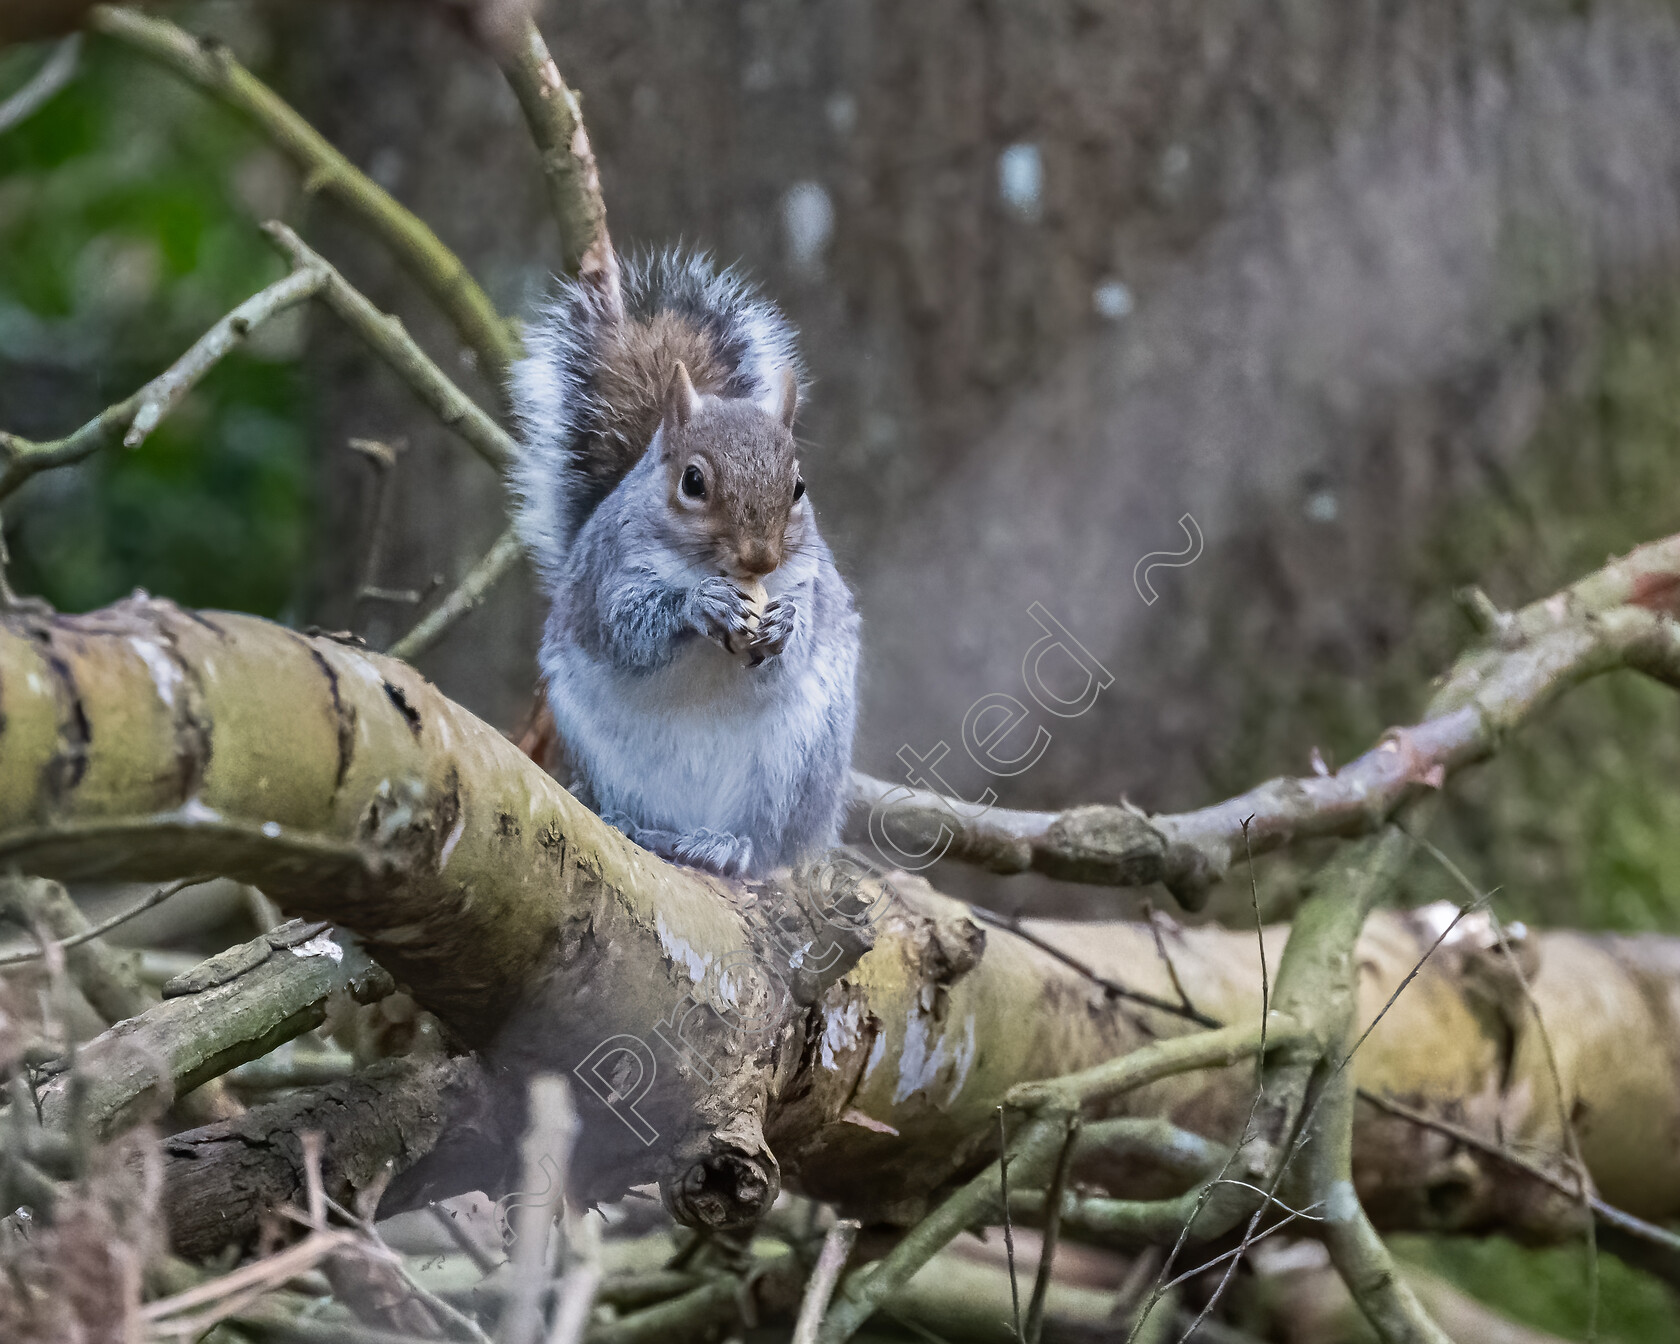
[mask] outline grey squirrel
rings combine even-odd
[[[800,470],[792,431],[801,391],[801,369],[790,324],[735,273],[715,270],[705,256],[668,252],[640,261],[618,263],[608,280],[566,282],[526,332],[529,355],[516,367],[512,390],[525,448],[512,476],[519,525],[551,604],[538,657],[575,795],[628,837],[666,857],[726,875],[757,875],[837,843],[854,735],[859,617],[819,530]]]

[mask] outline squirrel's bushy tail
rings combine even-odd
[[[700,393],[772,403],[779,391],[778,371],[790,367],[803,379],[792,326],[734,269],[717,269],[706,254],[670,250],[621,262],[616,294],[584,281],[563,282],[526,329],[527,357],[514,368],[513,397],[524,449],[511,474],[520,531],[549,590],[558,583],[568,548],[582,523],[643,455],[655,431],[674,364],[681,359]]]

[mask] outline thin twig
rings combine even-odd
[[[243,344],[253,328],[312,297],[326,285],[329,276],[321,269],[303,266],[244,301],[216,323],[163,373],[123,401],[109,408],[70,435],[55,441],[36,442],[0,432],[0,499],[5,497],[38,472],[75,463],[119,441],[129,448],[137,447],[221,359]]]
[[[1258,903],[1257,882],[1250,839],[1250,827],[1253,817],[1243,818],[1241,826],[1250,879],[1250,893],[1260,964],[1262,984],[1261,1047],[1257,1062],[1257,1085],[1263,1093],[1266,1052],[1266,1025],[1270,1009],[1270,985],[1263,929]]]
[[[1016,1339],[1024,1344],[1023,1328],[1008,1184],[1008,1149],[1005,1111],[1003,1105],[996,1107],[999,1136],[1000,1198],[1013,1313],[1013,1326]]]
[[[60,951],[71,949],[99,937],[132,918],[160,904],[180,891],[213,880],[212,876],[195,876],[167,884],[139,902],[98,924],[60,942],[49,941],[50,946]],[[44,948],[0,956],[0,967],[23,964],[41,958],[48,950]]]
[[[1310,1209],[1319,1207],[1321,1202],[1316,1202],[1303,1210],[1298,1210],[1285,1203],[1273,1194],[1251,1183],[1231,1178],[1221,1178],[1214,1183],[1242,1188],[1261,1196],[1265,1203],[1282,1210],[1291,1217],[1305,1219],[1312,1221],[1323,1221],[1320,1217],[1311,1213]]]
[[[220,1302],[255,1287],[267,1291],[278,1287],[319,1264],[322,1259],[354,1242],[354,1235],[344,1230],[312,1234],[294,1246],[177,1294],[145,1304],[141,1309],[142,1318],[150,1322],[162,1322],[186,1310]]]
[[[1263,1088],[1257,1087],[1237,1142],[1231,1146],[1217,1174],[1203,1185],[1170,1250],[1157,1271],[1147,1299],[1135,1317],[1125,1343],[1131,1344],[1157,1304],[1170,1289],[1169,1276],[1187,1244],[1197,1221],[1218,1187],[1226,1182],[1228,1174],[1250,1137],[1252,1128],[1264,1095]]]
[[[460,583],[433,610],[387,650],[388,655],[410,661],[432,646],[458,621],[481,603],[495,585],[513,569],[524,551],[516,527],[510,525]]]
[[[127,432],[123,435],[123,447],[137,448],[179,402],[221,359],[244,342],[253,327],[319,293],[328,276],[318,268],[306,266],[298,269],[239,306],[196,341],[165,373],[145,386]]]
[[[408,334],[399,318],[382,313],[323,257],[312,249],[287,225],[271,219],[261,229],[298,270],[318,270],[326,277],[318,293],[321,300],[377,353],[433,413],[500,472],[510,465],[518,454],[517,445],[486,411],[465,394]]]
[[[1459,907],[1452,918],[1408,972],[1347,1053],[1335,1067],[1338,1073],[1345,1069],[1355,1054],[1393,1007],[1403,992],[1415,979],[1425,964],[1464,918],[1487,904],[1498,889],[1496,888],[1486,893],[1476,895],[1474,899]]]
[[[431,1201],[426,1206],[429,1213],[462,1251],[471,1259],[482,1275],[487,1276],[499,1268],[499,1264],[467,1229],[459,1224],[453,1215],[436,1201]]]
[[[1122,984],[1100,974],[1086,964],[1027,929],[1018,916],[1007,916],[971,903],[969,908],[984,921],[1005,928],[1036,948],[1048,954],[1102,988],[1109,996],[1138,1003],[1209,1028],[1221,1027],[1223,1023],[1197,1010],[1187,1002],[1176,1003]]]
[[[24,85],[0,103],[0,135],[25,121],[67,86],[75,76],[79,62],[82,39],[80,34],[72,34],[57,44],[37,71]]]
[[[357,1226],[365,1238],[359,1249],[365,1256],[391,1265],[406,1291],[423,1304],[438,1321],[458,1332],[472,1344],[493,1344],[489,1336],[473,1319],[421,1284],[409,1270],[401,1255],[389,1246],[371,1221],[354,1215],[329,1197],[328,1206],[341,1217]]]
[[[1580,1181],[1570,1181],[1504,1146],[1499,1142],[1438,1116],[1434,1116],[1399,1101],[1361,1088],[1357,1094],[1359,1099],[1386,1113],[1442,1135],[1466,1147],[1483,1154],[1571,1199],[1579,1198]],[[1680,1234],[1648,1222],[1611,1205],[1589,1190],[1590,1207],[1597,1220],[1629,1236],[1662,1248],[1672,1254],[1680,1255]]]
[[[886,1255],[863,1272],[854,1272],[836,1297],[820,1333],[821,1344],[839,1344],[849,1339],[895,1290],[907,1281],[957,1234],[994,1213],[1002,1191],[997,1169],[989,1165],[930,1211]],[[1018,1134],[1008,1156],[1032,1173],[1039,1173],[1052,1161],[1063,1134],[1063,1123],[1052,1117],[1032,1119]]]
[[[1043,1327],[1045,1308],[1061,1226],[1062,1205],[1080,1126],[1078,1114],[1069,1117],[1066,1136],[1048,1189],[1045,1224],[1042,1236],[1040,1257],[1026,1323],[1026,1344],[1039,1344]]]
[[[350,438],[348,446],[368,462],[371,473],[368,503],[365,509],[367,541],[361,573],[353,601],[355,608],[367,600],[384,597],[400,600],[397,596],[377,587],[377,579],[382,567],[385,539],[389,524],[392,477],[404,444],[400,441],[390,444],[368,438]],[[415,594],[405,600],[418,601],[419,595]]]
[[[1182,983],[1174,963],[1167,950],[1159,922],[1161,917],[1147,898],[1144,904],[1145,919],[1149,926],[1157,953],[1165,968],[1172,986],[1178,996],[1185,1015],[1194,1019],[1200,1017]]]
[[[792,1344],[817,1344],[821,1322],[841,1273],[849,1257],[861,1225],[854,1219],[838,1219],[827,1233],[815,1268],[805,1289],[792,1338]]]
[[[301,1215],[285,1205],[278,1211],[314,1227],[318,1219],[312,1208],[318,1198],[323,1210],[329,1210],[360,1234],[361,1239],[353,1244],[354,1253],[391,1274],[392,1286],[420,1302],[432,1315],[434,1321],[453,1328],[474,1344],[492,1344],[489,1338],[473,1320],[425,1287],[411,1274],[401,1256],[389,1246],[375,1224],[324,1193],[319,1174],[320,1135],[315,1135],[317,1152],[316,1189],[308,1189],[308,1153],[310,1134],[302,1135],[306,1162],[306,1186],[313,1212]],[[325,1227],[324,1212],[319,1219],[321,1226]]]
[[[1515,979],[1540,1036],[1553,1088],[1569,1164],[1576,1178],[1577,1188],[1573,1193],[1583,1206],[1587,1257],[1588,1302],[1587,1344],[1596,1342],[1600,1287],[1594,1202],[1588,1170],[1582,1156],[1577,1132],[1567,1099],[1554,1044],[1520,960],[1512,949],[1503,924],[1490,907],[1489,918],[1500,951]],[[1414,837],[1463,890],[1474,893],[1475,888],[1461,868],[1441,849],[1425,838]],[[1479,904],[1487,904],[1498,888],[1479,899]]]
[[[1286,1215],[1278,1222],[1269,1226],[1243,1244],[1225,1251],[1192,1269],[1181,1272],[1166,1285],[1167,1291],[1178,1286],[1223,1263],[1227,1263],[1254,1245],[1281,1231],[1298,1220],[1323,1221],[1323,1216],[1304,1211],[1297,1211],[1278,1204],[1286,1210]],[[1323,1207],[1321,1201],[1307,1207],[1311,1209]],[[1258,1193],[1265,1194],[1257,1187],[1249,1187]],[[1278,1202],[1267,1197],[1270,1204]]]

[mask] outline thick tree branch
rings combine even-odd
[[[328,996],[342,989],[365,1003],[391,992],[390,977],[356,950],[334,941],[324,925],[293,923],[219,955],[166,987],[164,1001],[121,1023],[79,1048],[73,1061],[44,1088],[38,1101],[45,1124],[62,1127],[73,1118],[102,1140],[163,1110],[171,1101],[247,1060],[257,1058],[325,1021]]]
[[[285,1202],[301,1206],[306,1185],[305,1158],[300,1135],[308,1130],[322,1135],[322,1177],[327,1195],[352,1208],[357,1194],[394,1174],[400,1181],[417,1160],[452,1142],[456,1151],[485,1132],[480,1103],[487,1089],[476,1063],[465,1057],[422,1061],[387,1060],[356,1076],[254,1108],[237,1118],[179,1133],[164,1141],[164,1211],[174,1252],[192,1259],[208,1257],[228,1244],[249,1245],[255,1241],[262,1215]]]
[[[470,1044],[492,1047],[514,1079],[549,1063],[567,1071],[615,1033],[655,1040],[654,1027],[696,991],[709,1003],[706,969],[766,946],[772,910],[643,854],[574,801],[499,734],[449,702],[404,664],[240,616],[192,616],[164,603],[135,599],[92,617],[16,623],[0,637],[0,862],[60,876],[214,870],[254,882],[289,909],[331,917],[361,933],[371,951]],[[726,1083],[684,1074],[669,1056],[645,1112],[662,1139],[655,1149],[607,1115],[591,1174],[614,1189],[663,1175],[677,1192],[686,1172],[703,1192],[712,1161],[751,1179],[752,1201],[774,1197],[776,1168],[761,1136],[774,1038],[746,1042],[709,1008],[682,1028],[687,1045],[731,1067]],[[743,1012],[775,1004],[775,983],[764,979],[733,991]],[[795,976],[808,1000],[824,982]],[[779,1006],[790,1029],[796,1003]],[[715,1216],[739,1217],[726,1199]]]
[[[535,23],[527,18],[500,54],[503,71],[518,100],[539,151],[551,207],[562,236],[562,271],[595,285],[615,307],[619,301],[617,262],[608,232],[598,170],[576,94],[567,86]]]

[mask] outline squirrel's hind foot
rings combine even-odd
[[[749,838],[706,828],[684,833],[640,826],[624,813],[605,812],[601,818],[640,846],[673,861],[704,869],[725,877],[744,877],[750,865],[753,845]]]
[[[726,877],[744,876],[750,866],[753,846],[750,839],[724,832],[701,828],[678,837],[668,856],[676,861],[705,869]]]

